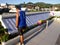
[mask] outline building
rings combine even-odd
[[[15,8],[15,5],[13,4],[9,4],[8,8],[10,9]]]
[[[3,3],[1,3],[0,6],[2,8],[7,8],[7,5]]]
[[[36,5],[35,10],[39,11],[41,9],[39,8],[41,7],[37,6]]]

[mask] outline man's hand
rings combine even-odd
[[[18,28],[17,24],[16,27],[17,28]]]

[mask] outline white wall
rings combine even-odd
[[[6,29],[6,27],[3,21],[2,20],[2,15],[0,15],[0,21],[3,27]]]
[[[1,6],[6,6],[6,4],[2,3]]]
[[[54,15],[56,16],[60,16],[60,11],[54,11]]]
[[[50,11],[50,15],[53,16],[60,16],[60,11]]]

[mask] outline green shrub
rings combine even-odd
[[[22,33],[25,33],[34,28],[38,26],[38,24],[33,24],[35,25],[32,25],[28,27],[26,27],[25,31]]]
[[[50,20],[54,18],[54,16],[51,17],[46,20]]]
[[[9,37],[8,39],[9,35],[7,34],[3,35],[1,38],[1,42],[5,42],[8,41]]]
[[[1,25],[1,21],[0,24],[0,43],[3,41],[7,41],[8,40],[8,36],[7,29],[3,29],[5,28]]]

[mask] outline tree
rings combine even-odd
[[[34,4],[32,2],[28,2],[27,4]]]
[[[52,6],[53,5],[42,2],[39,2],[35,3],[35,5],[40,7],[43,8],[48,8]]]
[[[7,29],[3,29],[5,28],[1,25],[1,21],[0,24],[0,43],[3,41],[7,41],[8,40],[8,36]]]

